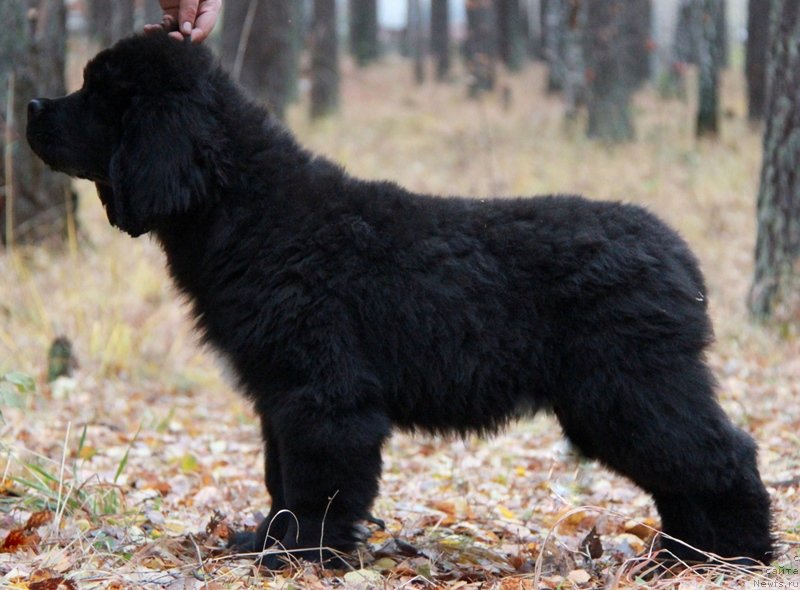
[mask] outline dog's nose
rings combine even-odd
[[[37,116],[43,110],[45,103],[45,99],[33,99],[27,104],[28,118],[29,120]]]

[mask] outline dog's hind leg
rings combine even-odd
[[[625,362],[591,361],[591,356],[583,355],[554,408],[567,437],[586,455],[596,459],[629,478],[653,495],[662,519],[662,531],[677,540],[662,537],[662,547],[679,559],[706,562],[706,557],[686,545],[727,558],[742,558],[741,563],[768,562],[772,550],[769,498],[757,471],[755,445],[749,436],[734,426],[717,403],[713,391],[713,381],[703,361],[696,357],[678,354],[662,359],[649,370],[638,367],[631,357]]]

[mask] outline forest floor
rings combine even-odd
[[[539,65],[503,82],[511,91],[507,110],[498,94],[468,102],[463,81],[414,87],[407,64],[389,59],[378,67],[345,73],[342,116],[311,126],[304,98],[290,113],[290,124],[306,145],[342,163],[356,176],[391,179],[419,192],[471,195],[573,193],[644,204],[679,229],[700,257],[708,279],[710,305],[718,336],[709,360],[718,377],[720,400],[735,422],[752,434],[760,446],[760,466],[774,503],[779,552],[772,567],[746,572],[734,568],[688,569],[672,577],[643,579],[647,569],[635,556],[647,549],[659,520],[650,499],[628,481],[576,456],[563,441],[557,424],[547,416],[519,423],[495,438],[456,440],[397,434],[387,443],[381,493],[372,512],[387,522],[385,532],[370,524],[371,536],[352,561],[352,571],[324,571],[305,563],[275,574],[258,570],[250,557],[220,552],[227,528],[253,525],[268,508],[258,427],[251,409],[222,379],[212,354],[198,345],[184,305],[171,287],[158,246],[148,238],[133,240],[109,227],[91,185],[80,182],[80,232],[64,249],[18,249],[0,256],[0,375],[13,371],[33,377],[33,391],[12,395],[10,382],[0,398],[0,472],[0,588],[319,588],[336,587],[505,589],[674,587],[687,588],[797,587],[800,583],[800,347],[797,325],[758,326],[747,315],[745,302],[752,271],[761,133],[747,125],[741,77],[729,73],[724,81],[722,135],[715,142],[694,140],[692,102],[662,101],[649,89],[636,97],[637,141],[612,149],[584,139],[582,119],[566,126],[560,99],[544,94],[544,71]],[[78,364],[71,377],[46,384],[46,354],[51,341],[62,334],[72,341]],[[586,548],[600,541],[602,553],[588,558]],[[10,375],[25,389],[24,377]]]

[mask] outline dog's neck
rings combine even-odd
[[[161,220],[152,232],[160,243],[167,257],[170,272],[180,289],[195,299],[203,290],[198,284],[213,253],[223,243],[236,242],[240,236],[228,234],[226,228],[237,227],[237,223],[247,219],[246,224],[256,223],[264,229],[262,236],[270,233],[269,226],[280,226],[292,218],[319,218],[311,214],[325,208],[340,206],[337,202],[346,192],[338,188],[344,183],[358,182],[347,175],[342,168],[302,147],[289,130],[260,107],[246,102],[238,112],[224,113],[223,117],[232,123],[225,126],[231,151],[230,158],[220,176],[224,181],[214,188],[215,194],[200,208]],[[253,244],[254,248],[269,248],[269,244]],[[240,133],[242,128],[249,129],[251,133]],[[261,133],[252,133],[253,128],[260,129]]]

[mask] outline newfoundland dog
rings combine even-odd
[[[26,136],[35,153],[55,170],[94,181],[111,224],[134,237],[149,233],[162,245],[173,281],[192,303],[193,318],[206,341],[232,365],[242,391],[251,399],[260,418],[266,457],[266,486],[273,500],[269,514],[255,531],[234,535],[235,549],[263,552],[267,567],[280,567],[287,551],[315,561],[353,549],[379,487],[381,448],[393,428],[438,433],[493,433],[513,419],[543,410],[554,413],[567,437],[583,454],[626,476],[652,495],[662,520],[663,548],[679,559],[702,560],[707,552],[742,561],[767,562],[772,551],[769,498],[756,467],[756,445],[721,411],[704,353],[712,339],[703,277],[686,243],[660,220],[640,207],[568,196],[493,199],[445,198],[414,194],[390,182],[363,181],[300,146],[291,133],[264,108],[247,99],[205,48],[156,34],[125,39],[97,55],[85,68],[83,88],[63,98],[30,101]]]

